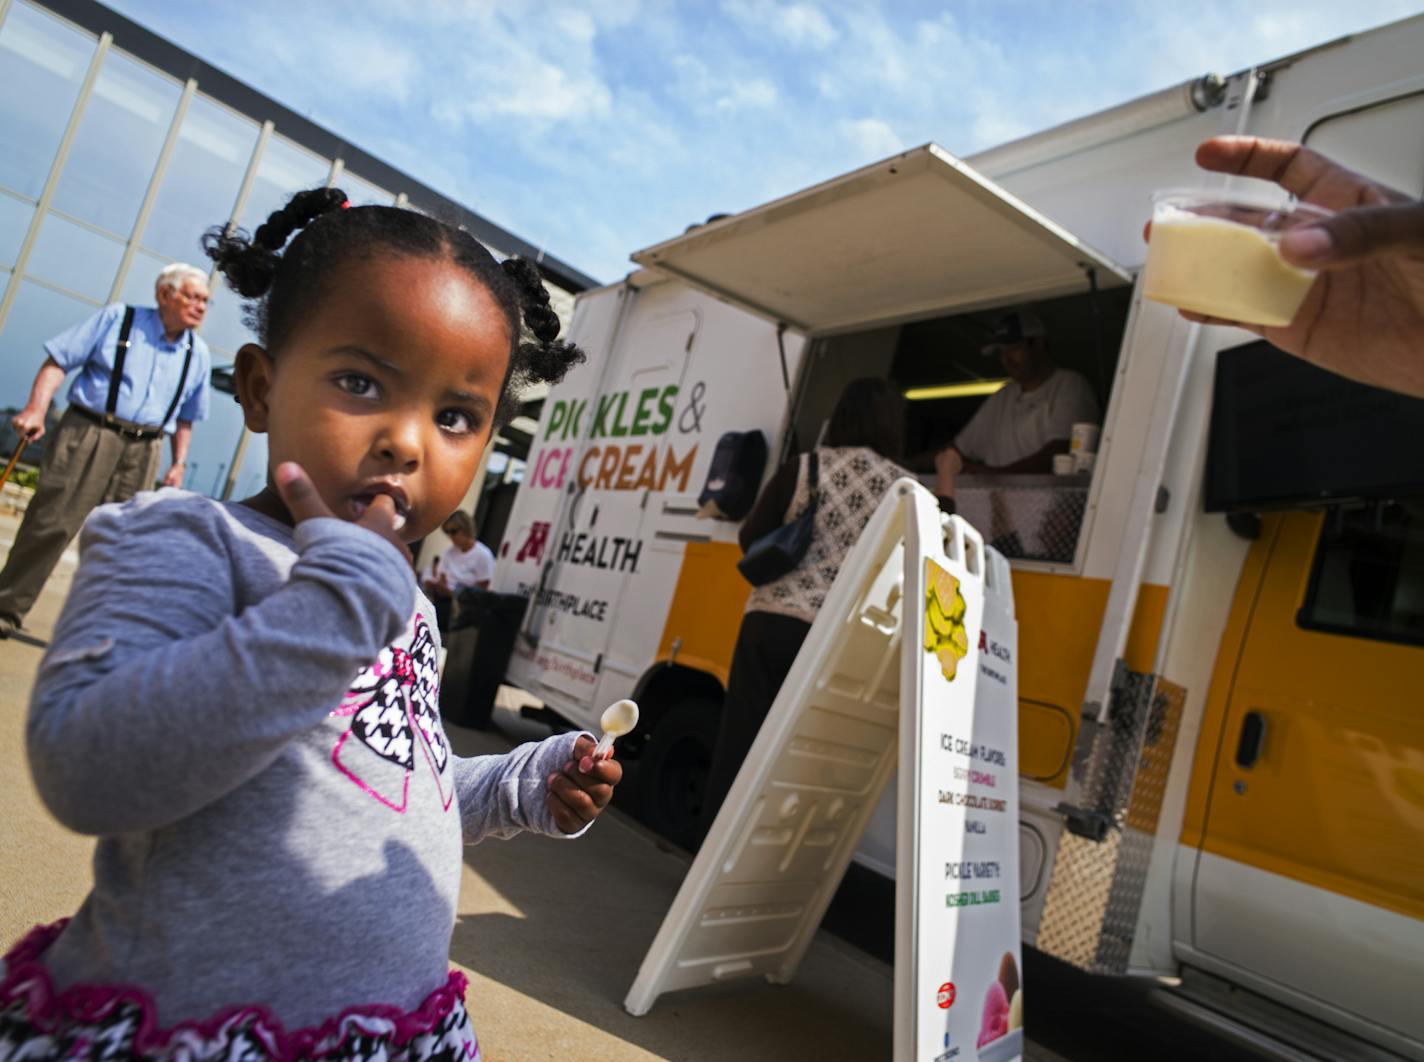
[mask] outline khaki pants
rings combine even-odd
[[[67,411],[47,441],[41,461],[38,487],[22,521],[0,578],[0,614],[21,621],[38,597],[51,572],[91,511],[98,505],[127,500],[140,490],[154,487],[161,459],[162,439],[136,440]]]

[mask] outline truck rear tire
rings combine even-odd
[[[637,766],[637,787],[631,810],[637,818],[654,831],[689,851],[695,850],[700,839],[699,821],[721,710],[720,702],[712,698],[700,697],[678,702],[657,721],[648,736]]]

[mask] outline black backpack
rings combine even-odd
[[[736,521],[745,517],[755,503],[767,459],[767,444],[761,430],[743,432],[727,432],[720,437],[716,445],[705,484],[698,498],[699,508],[718,518]]]

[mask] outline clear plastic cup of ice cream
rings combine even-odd
[[[1169,190],[1154,193],[1151,234],[1143,279],[1143,295],[1149,299],[1208,316],[1264,326],[1287,326],[1293,319],[1315,279],[1315,272],[1286,263],[1279,251],[1279,239],[1290,230],[1326,219],[1331,211],[1266,194],[1202,190]]]

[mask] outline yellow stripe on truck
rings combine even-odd
[[[681,569],[658,648],[657,660],[667,661],[675,655],[677,664],[706,672],[716,677],[725,688],[736,638],[751,587],[735,568],[743,553],[737,543],[687,543]]]

